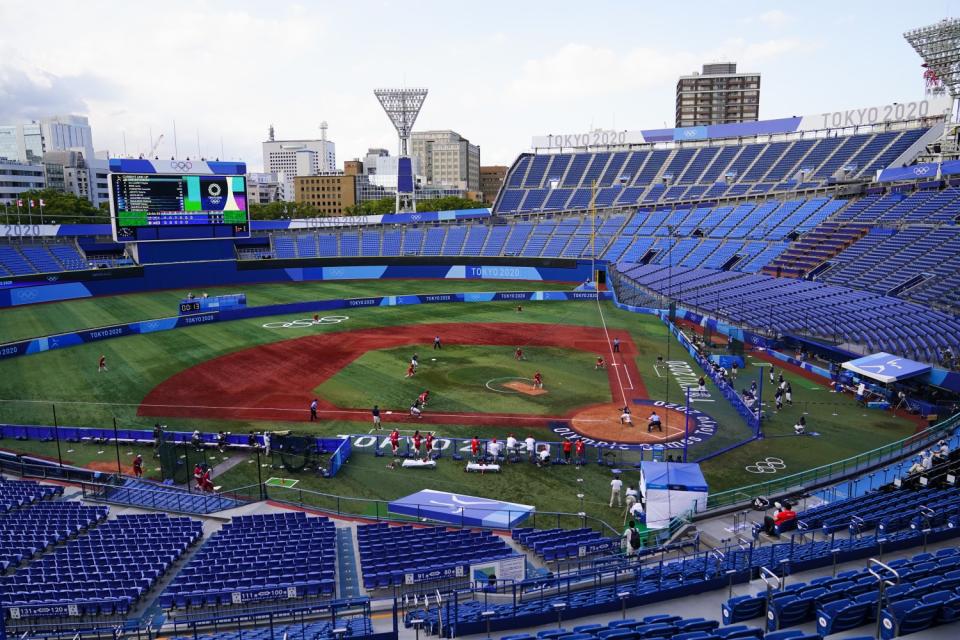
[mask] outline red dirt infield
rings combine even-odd
[[[445,344],[550,346],[582,350],[609,359],[608,376],[615,403],[648,396],[635,362],[638,351],[629,334],[611,331],[609,338],[619,337],[622,353],[613,354],[603,329],[595,327],[530,323],[444,323],[384,327],[320,334],[253,347],[212,359],[175,374],[152,389],[139,405],[138,412],[140,416],[257,420],[308,421],[309,417],[308,403],[314,396],[314,389],[367,351],[420,343],[431,344],[435,335],[441,335]],[[385,421],[468,424],[482,426],[512,425],[543,426],[565,417],[425,412],[421,419],[411,418],[405,408],[396,411]],[[341,409],[321,399],[317,413],[329,419],[370,420],[369,409]],[[588,367],[592,361],[588,356],[583,365]]]
[[[632,415],[633,425],[620,423],[620,409],[610,405],[598,405],[580,411],[570,419],[571,426],[577,433],[595,439],[623,444],[661,444],[681,439],[687,427],[687,417],[683,412],[665,407],[644,406],[636,407]],[[648,418],[653,408],[658,412],[664,430],[648,432],[647,428]],[[692,419],[688,425],[691,432],[697,427]]]

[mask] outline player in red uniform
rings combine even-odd
[[[212,481],[212,470],[208,467],[204,472],[201,481],[201,489],[206,492],[213,492],[214,489]]]
[[[107,371],[106,360],[105,355],[101,355],[98,362],[98,372],[105,372]]]
[[[133,471],[136,478],[142,478],[143,474],[143,459],[142,455],[138,454],[133,461]]]
[[[411,362],[408,366],[405,377],[410,378],[408,377],[413,377],[415,373],[415,367]]]
[[[431,431],[426,433],[425,440],[425,458],[428,460],[431,456],[433,448],[434,437]]]
[[[572,451],[573,446],[570,440],[565,439],[562,445],[562,448],[564,456],[564,460],[566,464],[570,464]]]
[[[418,396],[418,400],[421,406],[421,407],[425,408],[429,399],[430,394],[429,390],[425,390]]]
[[[605,369],[606,368],[606,364],[603,358],[602,357],[598,357],[596,361],[595,370]]]
[[[519,347],[517,347],[515,351],[515,359],[517,360],[521,360],[525,359],[524,357],[523,350]]]
[[[390,434],[389,439],[391,444],[392,450],[393,455],[396,456],[399,449],[399,441],[400,435],[398,430],[394,429]]]
[[[193,475],[197,489],[202,489],[202,483],[203,469],[199,463],[195,465]]]
[[[419,430],[416,430],[412,438],[414,447],[416,451],[417,456],[419,456],[421,446],[422,438],[421,434],[420,434]]]
[[[577,439],[575,445],[576,463],[578,467],[584,464],[585,460],[585,445],[583,439]]]
[[[533,383],[533,387],[537,389],[543,389],[543,381],[542,374],[538,371],[534,374]]]
[[[474,436],[471,441],[471,452],[474,459],[478,459],[480,452],[480,442],[477,436]]]

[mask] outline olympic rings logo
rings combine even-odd
[[[299,319],[288,321],[269,322],[262,325],[263,328],[272,329],[306,328],[317,325],[322,325],[339,324],[349,319],[349,316],[334,315],[319,317],[316,321],[312,318]]]
[[[186,161],[170,161],[170,168],[182,171],[192,169],[192,162]]]
[[[779,470],[787,468],[785,463],[781,458],[768,457],[764,460],[755,462],[754,464],[744,467],[747,472],[758,474],[765,474],[769,473],[774,474]]]

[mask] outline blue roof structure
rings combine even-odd
[[[643,461],[641,465],[641,471],[645,479],[647,488],[652,489],[703,492],[708,491],[708,486],[699,465],[694,463],[656,462]]]
[[[929,372],[932,367],[928,365],[884,352],[879,352],[874,354],[843,363],[842,367],[858,374],[883,383],[889,383],[912,377]]]
[[[534,512],[535,507],[526,505],[440,491],[426,489],[388,503],[389,510],[394,513],[423,518],[460,525],[502,528],[511,528],[522,522]]]

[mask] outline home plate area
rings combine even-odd
[[[689,426],[691,433],[695,428],[694,420],[687,421],[687,416],[681,411],[663,406],[635,405],[631,407],[633,424],[620,423],[621,410],[617,406],[604,404],[586,408],[576,413],[569,421],[571,428],[579,435],[606,442],[616,442],[624,444],[652,444],[663,443],[681,439]],[[647,427],[649,415],[655,409],[661,420],[662,430],[648,431]]]

